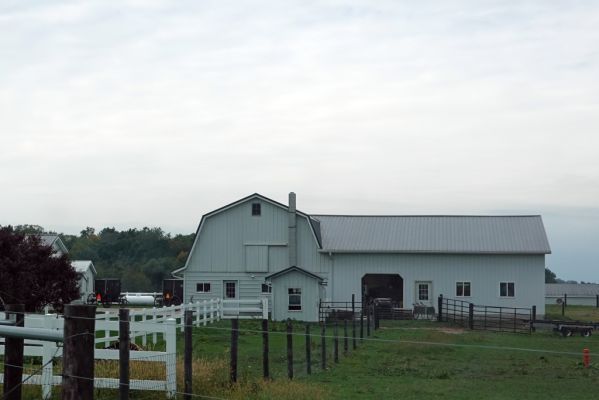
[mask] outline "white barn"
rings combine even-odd
[[[410,309],[415,302],[435,306],[438,295],[467,300],[477,304],[525,307],[537,306],[537,315],[544,315],[545,291],[544,277],[545,255],[551,253],[541,216],[422,216],[312,215],[297,210],[295,193],[290,193],[288,206],[256,193],[206,214],[201,219],[193,245],[185,265],[181,270],[185,280],[184,290],[186,302],[216,297],[238,299],[254,299],[262,295],[272,299],[274,320],[290,318],[312,321],[318,320],[318,301],[349,301],[354,293],[358,302],[378,297],[389,297]]]

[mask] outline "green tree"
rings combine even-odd
[[[78,277],[70,262],[68,255],[57,256],[50,246],[43,245],[38,235],[26,236],[9,226],[0,228],[0,296],[4,301],[0,303],[24,304],[26,311],[31,312],[37,311],[47,305],[51,305],[56,309],[60,310],[64,304],[79,298]]]
[[[545,268],[545,283],[557,283],[557,278],[556,274],[549,269],[550,268]]]

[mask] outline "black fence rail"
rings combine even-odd
[[[445,322],[449,322],[473,330],[483,330],[501,332],[523,333],[530,334],[533,329],[533,323],[535,319],[535,307],[529,308],[504,307],[480,305],[476,305],[466,301],[448,298],[439,295],[438,304],[438,321]]]
[[[427,307],[423,306],[419,308],[409,309],[401,308],[400,304],[389,299],[375,299],[372,301],[363,303],[354,301],[342,302],[329,302],[321,301],[319,304],[319,322],[350,321],[360,321],[365,320],[370,317],[371,321],[378,320],[404,320],[418,318],[432,318],[436,315],[434,307]]]
[[[368,307],[359,302],[352,301],[346,302],[325,302],[321,301],[319,304],[319,322],[336,321],[342,321],[346,320],[350,321],[356,319],[365,318],[368,311]]]

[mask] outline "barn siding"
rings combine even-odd
[[[188,264],[188,271],[217,272],[245,272],[245,245],[256,245],[277,246],[286,245],[287,241],[288,217],[286,211],[272,204],[255,199],[247,201],[215,215],[208,217],[204,221],[201,233],[190,257]],[[261,203],[261,216],[251,216],[251,203]]]
[[[184,275],[184,294],[185,302],[193,302],[207,300],[215,298],[223,299],[223,281],[234,280],[238,282],[238,297],[241,299],[255,299],[261,297],[271,298],[271,294],[262,294],[262,283],[265,283],[264,277],[267,273],[229,273],[225,274],[221,273],[186,272]],[[207,282],[211,283],[211,293],[200,293],[196,292],[196,283]]]
[[[472,281],[472,297],[463,299],[482,305],[496,305],[510,307],[529,307],[536,304],[538,315],[544,315],[544,286],[538,282],[543,282],[545,263],[543,255],[443,255],[421,254],[334,254],[333,261],[331,295],[333,301],[348,301],[352,293],[356,294],[356,299],[361,301],[361,279],[365,273],[398,273],[404,280],[404,306],[410,309],[415,300],[414,287],[416,281],[433,281],[432,296],[436,298],[440,293],[447,297],[455,298],[455,281]],[[512,298],[503,298],[499,296],[499,285],[500,281],[514,281],[516,285],[516,296]]]

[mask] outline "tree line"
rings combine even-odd
[[[138,229],[134,228],[120,231],[112,227],[107,227],[97,232],[93,227],[86,227],[79,235],[59,234],[59,235],[69,251],[70,260],[91,260],[94,264],[98,273],[98,278],[120,278],[123,291],[161,291],[163,279],[171,277],[170,272],[184,265],[194,240],[195,234],[182,235],[178,234],[173,236],[158,227]],[[57,234],[56,232],[46,232],[43,227],[36,225],[20,225],[14,227],[15,231],[27,234]]]

